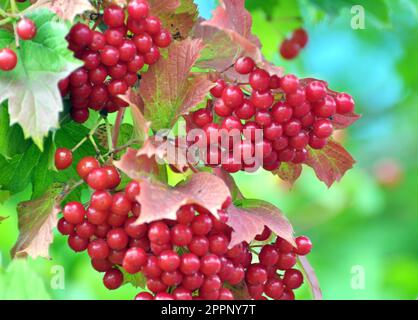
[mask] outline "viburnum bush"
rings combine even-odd
[[[245,8],[244,0],[222,0],[210,20],[200,19],[193,0],[67,1],[54,0],[12,1],[9,6],[0,10],[0,135],[0,194],[2,199],[31,188],[31,199],[17,205],[20,236],[11,252],[13,257],[48,257],[55,229],[68,238],[68,246],[75,252],[87,252],[93,269],[103,274],[103,285],[111,291],[129,283],[139,288],[135,300],[219,300],[252,299],[293,300],[294,292],[305,282],[309,283],[315,300],[322,298],[318,281],[306,257],[313,247],[309,238],[303,235],[295,236],[292,226],[279,209],[265,201],[244,198],[232,175],[240,171],[251,173],[266,170],[292,185],[299,177],[305,164],[313,169],[318,178],[329,187],[341,178],[356,163],[346,150],[333,138],[335,131],[347,128],[358,119],[353,98],[349,94],[337,92],[324,80],[298,77],[267,61],[262,54],[260,41],[251,31],[251,16]],[[308,42],[308,34],[300,27],[281,45],[280,54],[287,59],[293,59]]]

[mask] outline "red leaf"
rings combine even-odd
[[[273,172],[274,174],[279,176],[282,180],[288,182],[289,182],[292,186],[295,182],[300,176],[302,172],[302,165],[298,164],[286,163],[282,163],[279,169],[278,169]]]
[[[144,144],[140,155],[137,150],[130,148],[126,152],[119,161],[114,161],[113,164],[119,169],[132,179],[138,180],[147,176],[152,175],[157,176],[159,173],[159,169],[158,164],[156,160],[156,150],[148,139]]]
[[[166,1],[156,0],[150,0],[151,8],[151,14],[159,17],[164,27],[168,29],[173,36],[175,40],[184,39],[188,37],[196,22],[198,17],[198,13],[196,4],[194,4],[193,0],[170,0]]]
[[[330,140],[323,150],[316,150],[310,149],[309,152],[308,157],[305,163],[313,168],[318,178],[322,181],[329,187],[331,187],[335,181],[340,181],[346,172],[354,166],[355,161],[347,151],[337,142]]]
[[[27,10],[33,11],[42,8],[46,8],[54,12],[63,19],[73,21],[76,16],[85,12],[86,11],[94,11],[94,8],[88,0],[74,0],[70,1],[66,0],[39,0],[34,4]]]
[[[319,282],[314,271],[314,270],[305,256],[300,256],[299,259],[301,267],[302,267],[307,279],[312,292],[313,298],[315,300],[321,300],[323,299],[322,292],[320,288]]]
[[[340,115],[342,114],[336,114],[333,118],[332,122],[334,126],[335,129],[344,129],[350,126],[360,119],[361,117],[362,116],[354,113],[349,113],[351,114]]]
[[[222,180],[214,175],[201,172],[203,173],[197,173],[191,176],[190,180],[173,188],[161,183],[144,180],[141,183],[141,192],[137,199],[141,206],[141,214],[138,219],[138,223],[149,223],[157,220],[166,219],[176,220],[176,211],[182,206],[188,204],[197,204],[209,210],[215,217],[219,218],[218,211],[230,195],[228,188]]]
[[[224,169],[220,168],[214,168],[213,171],[214,174],[223,180],[228,187],[231,193],[233,201],[245,199],[238,187],[236,183],[231,174],[225,171]]]
[[[19,229],[19,237],[11,251],[11,255],[14,257],[23,257],[28,255],[33,258],[42,257],[49,258],[49,247],[53,240],[53,234],[52,230],[56,227],[58,219],[58,214],[61,210],[59,206],[59,201],[58,199],[63,187],[56,185],[54,185],[41,197],[35,200],[20,203],[17,208]]]
[[[180,116],[189,112],[194,107],[204,99],[214,84],[204,75],[192,75],[190,71],[198,58],[203,47],[202,41],[197,39],[195,40],[187,39],[180,42],[176,42],[171,45],[168,50],[168,57],[160,60],[149,68],[148,72],[144,74],[140,88],[140,93],[143,99],[145,108],[145,119],[152,121],[152,128],[156,130],[171,127],[177,120]]]
[[[258,200],[252,200],[246,199],[242,201],[242,206],[238,208],[232,205],[228,208],[228,220],[227,224],[233,228],[230,245],[232,247],[244,241],[249,243],[254,240],[255,236],[262,233],[265,226],[269,227],[275,234],[284,239],[296,247],[293,235],[293,228],[289,222],[279,209],[272,205],[264,201]]]

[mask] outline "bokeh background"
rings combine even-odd
[[[246,5],[253,15],[254,33],[260,37],[266,57],[301,77],[314,77],[328,81],[333,89],[351,93],[357,101],[357,110],[364,117],[343,134],[338,136],[359,163],[340,182],[328,189],[316,179],[312,171],[306,167],[301,178],[292,189],[267,173],[236,175],[238,183],[246,197],[270,201],[283,210],[292,222],[297,234],[306,234],[315,242],[310,260],[318,276],[325,299],[416,299],[418,295],[418,124],[418,0],[247,0]],[[138,291],[129,284],[113,292],[106,290],[102,284],[101,275],[92,270],[87,254],[74,254],[68,247],[64,238],[57,234],[51,249],[51,260],[42,259],[11,262],[9,252],[18,236],[16,210],[16,204],[29,198],[29,190],[2,203],[0,194],[0,216],[9,216],[0,225],[0,298],[25,299],[131,299]],[[311,35],[309,45],[296,60],[289,62],[283,60],[278,53],[278,46],[292,30],[303,25]],[[351,9],[354,4],[364,5],[366,16],[364,31],[351,29]],[[216,4],[215,0],[198,0],[201,17],[209,18]],[[52,289],[56,273],[65,270],[65,288]],[[299,299],[310,299],[309,291],[306,285],[298,293]],[[364,286],[352,286],[359,275],[364,277]]]

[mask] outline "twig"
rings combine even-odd
[[[113,135],[112,133],[113,138],[112,143],[113,146],[116,147],[118,142],[120,132],[121,124],[122,124],[126,109],[127,108],[122,108],[118,110],[117,117],[113,130]]]

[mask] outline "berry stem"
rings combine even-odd
[[[96,153],[100,160],[101,161],[104,163],[105,161],[104,157],[101,154],[100,150],[97,145],[95,140],[94,139],[93,135],[89,135],[88,138],[92,144],[94,148]]]
[[[106,129],[108,145],[109,150],[113,150],[114,148],[114,144],[112,139],[112,135],[110,123],[109,124],[108,118],[105,118]]]
[[[126,109],[125,108],[121,108],[118,112],[117,114],[117,118],[115,123],[112,136],[113,136],[112,145],[115,147],[117,147],[118,140],[120,131],[121,125],[123,121]]]
[[[11,17],[7,17],[7,18],[0,20],[0,26],[2,26],[10,23],[13,19]]]
[[[78,144],[71,149],[72,152],[74,152],[80,147],[89,139],[93,136],[95,132],[100,125],[102,118],[99,118],[94,126],[90,131],[87,136],[82,139]]]

